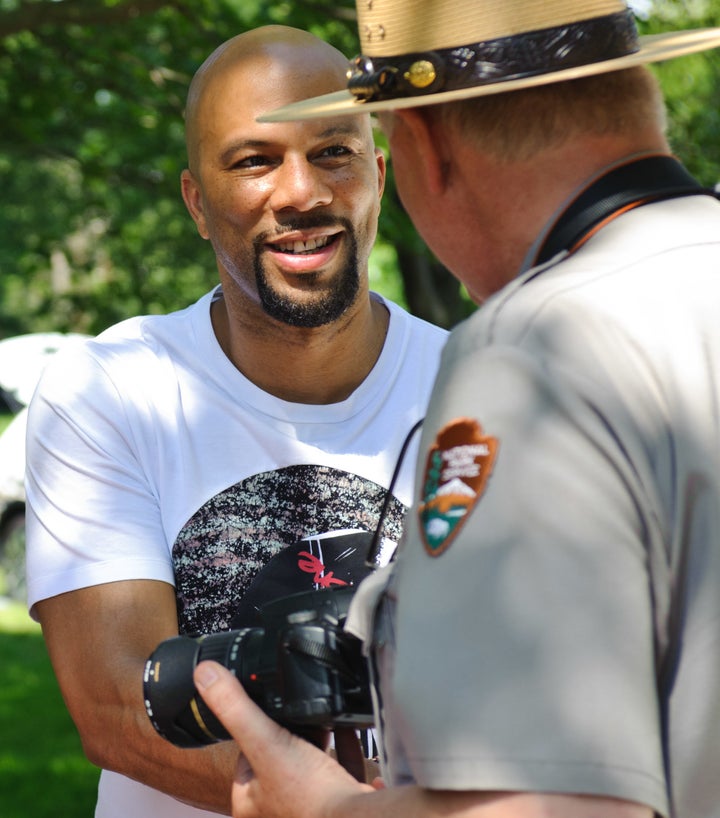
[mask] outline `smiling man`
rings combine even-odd
[[[312,404],[345,399],[372,368],[383,344],[389,312],[381,300],[368,297],[367,260],[375,238],[385,173],[383,154],[374,146],[369,117],[323,120],[313,126],[270,127],[255,122],[278,98],[300,97],[307,87],[341,87],[346,71],[338,52],[319,43],[302,31],[272,27],[252,31],[221,46],[203,65],[191,84],[186,114],[189,167],[182,175],[183,197],[202,237],[210,240],[216,255],[224,297],[216,306],[213,316],[217,338],[235,365],[274,394]],[[322,361],[321,368],[308,367],[308,355]],[[311,72],[308,67],[309,53],[315,55]],[[332,344],[332,355],[328,357],[327,341]]]
[[[145,660],[162,640],[180,633],[205,633],[253,624],[259,604],[296,591],[357,582],[364,574],[368,541],[378,525],[398,455],[409,432],[423,415],[446,335],[368,290],[368,259],[375,237],[386,168],[366,116],[329,118],[306,124],[258,124],[255,117],[274,107],[344,87],[346,58],[307,32],[269,26],[236,37],[219,47],[200,68],[190,87],[186,115],[189,168],[182,174],[182,196],[202,238],[209,240],[217,260],[220,285],[182,312],[131,319],[111,328],[48,369],[30,409],[27,483],[29,606],[42,626],[59,683],[89,758],[102,769],[96,818],[186,818],[229,811],[229,792],[238,752],[231,742],[200,749],[179,749],[156,734],[145,711],[141,682]],[[382,552],[386,557],[399,538],[412,491],[414,452],[407,453],[382,524]]]

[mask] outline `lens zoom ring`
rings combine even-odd
[[[202,639],[197,658],[198,662],[206,660],[212,660],[221,664],[226,667],[231,668],[229,657],[235,652],[234,649],[243,638],[248,629],[244,629],[227,632],[216,633],[207,636]]]

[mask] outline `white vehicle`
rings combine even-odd
[[[27,409],[26,406],[16,415],[0,437],[0,594],[17,599],[24,598],[25,506],[24,477],[25,465],[25,437]]]
[[[32,333],[0,341],[0,388],[5,398],[5,405],[17,412],[10,423],[0,435],[0,597],[5,596],[24,601],[25,593],[25,497],[24,484],[25,462],[25,438],[27,407],[48,358],[63,348],[88,337],[80,334],[44,333]]]

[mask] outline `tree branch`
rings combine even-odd
[[[186,4],[181,0],[126,0],[110,7],[104,5],[97,0],[63,0],[59,2],[31,2],[25,0],[15,10],[3,13],[0,17],[0,39],[25,30],[37,30],[48,26],[113,24],[156,12],[163,7],[171,6],[186,11]]]

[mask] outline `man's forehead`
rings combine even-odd
[[[279,105],[302,100],[313,94],[332,92],[343,86],[345,76],[336,70],[327,70],[319,66],[305,67],[279,62],[269,61],[259,58],[239,60],[206,78],[202,88],[196,99],[195,108],[206,115],[229,106],[240,108],[241,112],[256,117]],[[337,122],[344,117],[332,117]]]
[[[319,140],[336,136],[340,138],[368,138],[372,134],[367,115],[321,119],[310,122],[285,123],[285,128],[255,121],[259,116],[284,104],[342,88],[346,81],[344,59],[340,53],[322,44],[317,47],[281,47],[275,48],[227,49],[197,77],[191,94],[193,101],[186,110],[189,152],[194,146],[208,148],[212,141],[225,154],[231,144],[243,140],[284,141],[299,136]]]
[[[349,64],[340,53],[323,47],[319,44],[315,47],[299,47],[281,43],[249,50],[234,50],[227,53],[208,68],[204,78],[205,87],[215,82],[233,82],[240,78],[251,77],[255,79],[273,81],[273,77],[285,77],[288,81],[322,82],[332,89],[337,90],[345,88],[347,81],[347,70]]]
[[[254,134],[263,134],[258,138],[273,138],[265,135],[288,133],[294,129],[305,134],[328,135],[346,135],[367,133],[370,121],[368,114],[360,114],[353,116],[331,116],[310,121],[295,121],[283,123],[257,122],[258,117],[281,104],[306,98],[320,89],[334,89],[335,80],[326,74],[308,73],[304,75],[290,73],[285,69],[278,71],[256,71],[246,63],[242,69],[216,77],[212,83],[207,85],[196,107],[198,126],[202,131],[209,125],[222,131],[234,129],[241,126]]]

